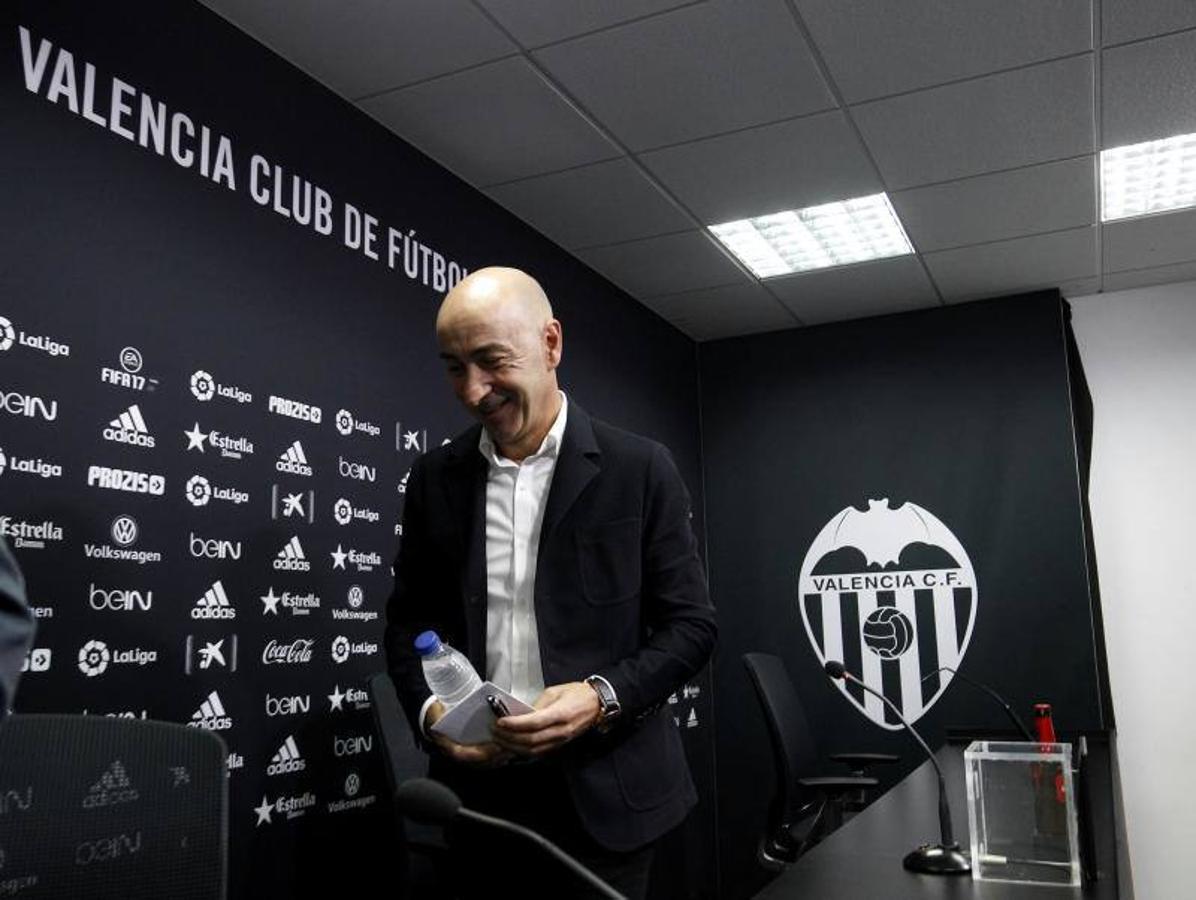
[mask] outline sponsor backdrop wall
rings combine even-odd
[[[762,877],[754,862],[755,844],[765,821],[772,769],[766,729],[739,657],[746,651],[774,652],[785,660],[825,753],[847,749],[900,753],[905,757],[890,782],[922,762],[912,741],[879,701],[825,677],[822,663],[834,658],[896,703],[934,747],[949,727],[1007,728],[1001,708],[948,674],[924,676],[943,665],[998,688],[1029,722],[1033,701],[1052,702],[1057,726],[1067,734],[1111,725],[1102,683],[1103,656],[1087,556],[1072,392],[1081,388],[1069,374],[1064,306],[1050,293],[701,345],[703,440],[712,589],[720,601],[721,645],[716,667],[724,897],[746,896]]]
[[[540,277],[565,324],[564,382],[576,403],[670,445],[701,509],[694,344],[474,191],[202,7],[193,4],[15,2],[0,14],[0,166],[5,174],[0,273],[0,522],[25,571],[41,628],[15,705],[18,712],[58,711],[164,719],[216,730],[229,747],[232,896],[284,896],[378,884],[374,896],[388,895],[389,809],[363,682],[385,665],[379,647],[407,474],[416,456],[464,427],[437,361],[431,330],[439,296],[467,271],[495,262],[525,267]],[[713,755],[707,678],[679,690],[674,705],[704,802],[659,866],[663,895],[707,895],[714,880]]]

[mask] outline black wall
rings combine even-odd
[[[383,610],[402,502],[401,481],[416,454],[468,424],[451,399],[431,338],[442,282],[387,264],[388,225],[466,270],[497,263],[525,268],[541,280],[565,326],[564,388],[592,413],[666,442],[702,509],[694,343],[462,182],[198,4],[9,2],[0,14],[0,170],[4,171],[0,313],[20,332],[70,346],[55,356],[19,341],[0,355],[0,390],[17,396],[0,415],[0,448],[12,459],[42,460],[61,467],[61,477],[40,478],[10,467],[0,475],[0,512],[12,524],[50,522],[57,538],[16,547],[35,604],[42,610],[37,648],[51,651],[49,666],[25,676],[16,710],[134,714],[189,723],[215,689],[233,726],[220,732],[243,765],[231,772],[232,896],[274,896],[385,885],[389,835],[377,740],[359,759],[338,757],[336,739],[370,736],[369,709],[331,710],[326,696],[379,670],[382,621],[333,619],[353,585],[363,588],[365,611]],[[704,676],[676,706],[703,800],[701,810],[663,855],[660,884],[667,895],[709,896],[714,882],[713,757],[709,682]],[[234,188],[112,131],[110,105],[114,75],[133,87],[131,130],[135,133],[142,94],[179,113],[229,139]],[[253,200],[249,164],[255,153],[305,180],[331,197],[333,232],[325,236]],[[138,522],[138,548],[161,552],[162,562],[142,564],[86,555],[85,545],[113,544],[112,524],[123,515]],[[76,663],[80,648],[92,641],[155,653],[157,658],[87,676]],[[88,484],[92,465],[164,476],[164,494],[129,493]],[[378,261],[344,245],[344,203],[379,219]],[[195,425],[252,441],[253,453],[237,460],[191,449],[184,433]],[[109,442],[101,432],[135,404],[155,440],[154,448]],[[307,616],[270,615],[258,598],[270,588],[320,596],[321,606]],[[259,824],[254,809],[266,798],[308,794],[318,802],[299,819]],[[186,668],[188,635],[194,648],[236,637],[237,667]],[[196,474],[247,496],[246,502],[189,503],[183,487]],[[72,54],[79,110],[48,98],[62,48]],[[197,621],[190,612],[219,578],[237,618]],[[149,608],[95,609],[89,601],[94,587],[153,595]],[[251,402],[197,398],[190,388],[196,371],[253,395]],[[267,664],[262,655],[269,641],[312,641],[310,663]],[[29,30],[32,67],[44,38],[52,44],[37,91],[28,90],[18,26]],[[127,346],[139,351],[144,390],[103,379],[101,369],[124,372],[118,358]],[[303,772],[267,775],[266,768],[289,734],[306,760]],[[340,545],[381,557],[371,572],[333,570],[330,555]],[[196,559],[190,551],[192,534],[241,547],[240,559]],[[272,394],[322,408],[319,425],[268,411]],[[272,504],[272,488],[315,500],[313,517],[284,517]],[[376,802],[360,810],[332,813],[352,772]],[[311,564],[310,572],[278,571],[273,561],[295,535]],[[272,718],[265,714],[265,696],[307,696],[310,712]],[[298,439],[314,474],[280,473],[274,463]],[[332,502],[342,496],[380,520],[337,524]],[[342,408],[380,430],[341,435],[333,421]],[[93,111],[103,126],[84,115],[86,64],[94,66]],[[372,479],[342,477],[340,459],[370,467]],[[338,635],[360,650],[343,663],[330,655]],[[420,435],[420,447],[404,446],[407,431]],[[684,727],[692,708],[701,726]]]
[[[715,671],[723,897],[747,897],[764,878],[753,859],[772,786],[768,735],[739,657],[746,651],[768,651],[784,658],[826,753],[840,748],[903,753],[904,764],[890,782],[920,762],[908,736],[866,718],[822,672],[822,658],[805,630],[798,579],[806,553],[827,522],[850,506],[859,510],[845,520],[859,522],[870,501],[888,500],[892,510],[909,501],[938,518],[960,542],[974,570],[975,617],[959,671],[998,687],[1028,721],[1033,701],[1052,702],[1057,724],[1066,734],[1107,724],[1100,688],[1099,630],[1092,618],[1063,310],[1057,294],[1046,293],[701,345],[703,439],[711,584],[720,609],[721,636]],[[949,726],[1006,728],[1001,710],[956,681],[921,716],[917,724],[933,747]],[[834,572],[924,571],[941,566],[942,549],[915,543],[903,549],[897,564],[856,558]],[[843,641],[849,669],[870,662],[859,638],[860,623],[844,612]],[[873,661],[886,693],[900,698],[899,661]],[[905,654],[916,678],[928,617],[920,606],[913,620],[921,641]],[[829,591],[830,607],[855,608],[877,592],[863,590],[847,599]],[[956,595],[959,635],[967,598]]]

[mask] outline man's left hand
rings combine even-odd
[[[599,699],[593,688],[581,681],[548,687],[533,704],[534,712],[499,718],[493,728],[494,739],[501,746],[522,756],[538,757],[555,749],[582,735],[596,724],[601,714]]]

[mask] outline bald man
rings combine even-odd
[[[655,842],[682,821],[697,800],[676,728],[663,708],[666,698],[707,663],[716,638],[714,617],[692,527],[689,496],[666,447],[594,419],[560,390],[557,375],[563,352],[563,331],[540,284],[521,270],[495,267],[475,271],[446,295],[436,319],[436,336],[453,392],[479,424],[418,461],[409,478],[395,585],[387,610],[386,647],[389,667],[414,730],[431,753],[430,775],[454,787],[468,807],[521,822],[560,844],[630,897],[644,896]],[[462,746],[428,729],[446,712],[425,684],[412,639],[426,628],[469,656],[479,673],[534,707],[534,713],[499,718],[487,743]],[[527,870],[524,854],[460,865],[466,895],[493,895],[501,871],[520,896],[585,897],[584,890],[547,862]],[[476,840],[470,852],[482,854],[485,841]]]

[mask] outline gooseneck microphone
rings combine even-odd
[[[963,675],[952,667],[944,666],[929,673],[922,678],[922,683],[940,672],[949,672],[955,677],[987,694],[999,704],[1027,742],[1034,742],[1034,738],[1024,723],[1012,708],[994,689],[973,680]]]
[[[950,812],[943,773],[938,761],[926,743],[889,699],[846,670],[843,664],[837,661],[826,661],[824,668],[825,674],[834,679],[852,682],[880,699],[893,712],[924,751],[936,770],[939,790],[939,810],[941,841],[938,845],[924,844],[907,854],[903,861],[904,867],[911,871],[930,874],[964,874],[970,872],[970,864],[954,838]]]
[[[616,891],[594,873],[554,844],[534,831],[518,824],[471,810],[463,806],[459,797],[447,786],[426,777],[407,780],[396,789],[395,798],[396,806],[402,814],[422,823],[443,826],[459,818],[516,835],[538,846],[598,892],[612,900],[628,900],[625,896]]]

